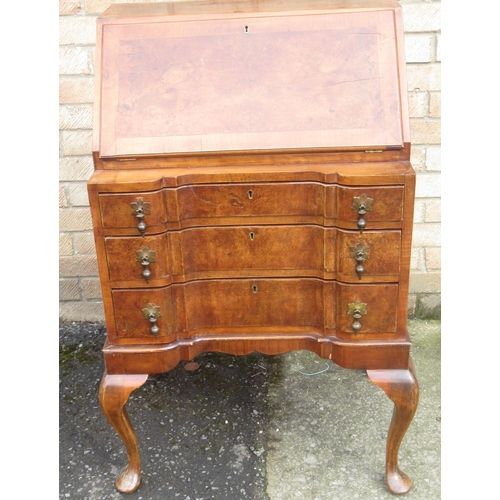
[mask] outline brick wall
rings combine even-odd
[[[440,186],[441,157],[441,99],[440,14],[441,1],[432,1],[400,0],[403,9],[407,66],[407,73],[412,149],[412,164],[417,173],[416,196],[410,288],[410,301],[409,314],[423,317],[440,315],[441,296],[440,292],[441,272],[441,212]]]
[[[60,262],[60,319],[75,321],[100,321],[104,319],[101,299],[86,182],[93,171],[91,155],[93,83],[95,48],[95,20],[111,4],[112,0],[59,0],[59,100],[60,104],[59,123],[59,173],[60,238],[59,242]],[[441,69],[440,52],[440,1],[400,0],[404,13],[412,151],[412,162],[417,174],[416,198],[409,314],[419,316],[435,316],[440,314],[441,297],[440,292],[441,263],[440,256],[440,107]]]

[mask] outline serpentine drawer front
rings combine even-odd
[[[125,444],[130,462],[115,482],[118,490],[128,494],[140,485],[139,445],[124,406],[131,392],[145,383],[148,375],[165,372],[207,350],[244,355],[256,350],[269,355],[305,348],[348,369],[366,369],[369,379],[384,390],[396,407],[387,442],[386,482],[390,492],[406,493],[412,482],[397,466],[399,445],[418,405],[418,386],[410,356],[410,341],[406,325],[415,181],[411,163],[401,7],[393,0],[291,0],[243,0],[239,2],[177,2],[113,5],[98,19],[93,150],[95,171],[88,184],[108,338],[103,349],[105,370],[99,393],[102,410]]]
[[[404,192],[403,186],[355,188],[314,183],[290,183],[261,185],[256,183],[240,185],[188,186],[160,191],[119,194],[102,194],[99,199],[103,227],[107,229],[107,234],[143,234],[138,226],[141,221],[145,223],[144,234],[153,234],[168,227],[174,228],[194,226],[205,223],[214,224],[229,224],[233,221],[248,222],[258,217],[263,220],[278,216],[284,221],[300,221],[332,225],[337,220],[340,227],[358,229],[359,209],[354,209],[355,204],[362,205],[364,199],[368,200],[368,210],[363,217],[374,228],[401,227]]]

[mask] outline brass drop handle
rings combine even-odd
[[[360,280],[365,271],[363,264],[364,261],[369,258],[370,248],[359,241],[355,246],[351,246],[350,249],[351,250],[350,257],[355,259],[357,263],[355,270]]]
[[[150,202],[145,202],[142,198],[138,198],[137,201],[130,204],[132,209],[132,214],[138,218],[139,222],[137,228],[144,237],[147,226],[144,220],[145,215],[151,215]]]
[[[146,245],[141,249],[136,251],[136,255],[137,257],[136,262],[140,262],[143,267],[142,275],[148,284],[151,276],[151,272],[149,268],[149,264],[155,262],[155,256],[156,252],[149,249]]]
[[[152,325],[150,329],[151,332],[156,339],[158,337],[159,329],[156,323],[158,318],[160,318],[162,315],[160,311],[160,307],[155,305],[151,303],[147,303],[149,304],[144,308],[142,310],[143,315],[146,320],[150,321]]]
[[[358,228],[361,234],[366,227],[366,221],[364,218],[367,212],[372,212],[372,205],[373,199],[369,198],[366,194],[363,194],[358,197],[353,197],[353,204],[351,208],[356,211],[359,215],[359,219],[357,223]]]
[[[362,316],[367,314],[367,303],[361,303],[357,299],[356,302],[348,304],[348,314],[353,316],[354,321],[352,325],[352,329],[354,330],[354,333],[358,333],[361,329],[362,326],[359,320]]]

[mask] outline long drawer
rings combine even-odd
[[[312,332],[348,339],[388,339],[396,337],[398,284],[375,284],[357,285],[336,283],[315,279],[270,278],[266,279],[232,280],[205,280],[167,286],[148,290],[142,289],[112,290],[115,319],[115,329],[108,332],[113,343],[155,343],[170,342],[176,339],[204,335],[245,333],[250,331],[263,333]]]
[[[311,225],[286,225],[282,226],[234,226],[193,228],[142,237],[105,237],[109,275],[114,287],[134,286],[139,287],[156,286],[196,279],[271,276],[307,276],[351,282],[397,282],[400,266],[401,233],[397,230],[357,232]]]
[[[102,227],[107,235],[120,235],[155,234],[165,230],[204,225],[210,225],[307,223],[341,227],[347,229],[358,229],[360,218],[366,223],[366,229],[400,228],[403,215],[404,186],[364,187],[350,187],[317,183],[291,183],[264,183],[197,185],[168,188],[151,192],[119,194],[99,194]],[[361,204],[365,214],[360,215],[359,210]]]

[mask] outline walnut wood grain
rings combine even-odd
[[[341,281],[356,282],[361,283],[390,281],[394,282],[399,281],[400,263],[399,258],[401,246],[401,231],[364,231],[362,235],[357,231],[349,231],[337,230],[337,242],[335,255],[337,256],[337,278]],[[356,272],[356,259],[352,255],[352,248],[359,244],[369,249],[369,257],[362,262],[365,270],[360,278]]]
[[[136,202],[140,199],[150,204],[152,213],[145,216],[145,221],[148,227],[148,232],[155,230],[159,227],[164,229],[167,215],[164,204],[164,196],[162,191],[151,192],[139,192],[134,194],[112,195],[102,194],[99,198],[103,228],[130,228],[134,230],[133,234],[138,234],[136,230],[138,223],[137,217],[133,214],[131,204]]]
[[[105,372],[100,385],[99,394],[99,401],[103,412],[107,419],[114,428],[126,447],[128,458],[128,464],[124,470],[120,473],[116,480],[116,488],[123,493],[130,493],[136,490],[139,486],[141,477],[140,470],[140,461],[138,445],[136,435],[128,415],[125,405],[131,393],[145,383],[148,376],[147,374],[119,375],[109,375]]]
[[[268,216],[313,216],[317,215],[328,216],[326,204],[328,198],[334,198],[333,187],[318,183],[311,182],[305,183],[296,182],[280,183],[259,182],[253,183],[234,183],[228,184],[194,185],[180,187],[175,193],[171,190],[166,191],[167,196],[175,196],[177,200],[172,200],[172,205],[178,207],[175,213],[179,220],[205,218]],[[168,220],[176,220],[173,216]]]
[[[142,237],[105,237],[109,276],[113,288],[140,287],[155,287],[198,279],[279,276],[304,276],[358,283],[383,282],[397,282],[399,278],[401,231],[365,231],[362,236],[356,231],[346,231],[312,225],[250,226],[200,227]],[[356,273],[356,260],[351,254],[351,248],[360,242],[370,248],[370,256],[364,263],[366,269],[361,278]],[[145,247],[156,252],[155,262],[148,266],[151,276],[147,283],[142,275],[143,267],[137,260],[136,252]]]
[[[366,186],[405,185],[406,177],[414,172],[409,161],[385,161],[377,154],[368,155],[372,161],[357,162],[355,158],[347,154],[338,162],[334,161],[335,156],[333,154],[322,159],[322,163],[298,163],[293,161],[294,156],[278,163],[259,164],[258,169],[253,163],[245,164],[230,163],[235,158],[232,154],[225,163],[218,154],[218,162],[201,166],[170,166],[168,158],[160,157],[151,158],[138,157],[131,161],[108,160],[107,162],[115,164],[116,169],[104,170],[97,169],[88,182],[89,186],[97,184],[101,193],[122,193],[155,191],[165,187],[194,186],[202,184],[217,185],[223,183],[235,184],[253,182],[263,183],[288,182],[315,182],[333,184],[338,183],[345,186]],[[98,166],[103,161],[94,155],[94,163]]]
[[[250,331],[236,331],[215,333],[180,339],[171,343],[148,344],[119,344],[106,342],[103,351],[106,367],[109,374],[161,373],[171,370],[182,360],[191,360],[203,352],[221,352],[234,355],[246,355],[256,351],[270,355],[274,355],[296,350],[309,350],[326,359],[330,359],[342,368],[359,370],[376,369],[381,366],[397,370],[407,368],[411,343],[408,336],[400,340],[344,340],[334,336],[326,337],[318,333],[290,328],[275,328],[271,331],[255,328]]]
[[[387,438],[386,459],[386,483],[388,488],[392,493],[399,494],[407,493],[412,488],[412,483],[409,477],[398,468],[398,454],[401,443],[415,413],[418,404],[419,390],[413,363],[410,357],[408,370],[367,370],[368,377],[374,384],[382,388],[387,395],[394,403],[394,410]]]
[[[214,151],[337,149],[371,149],[403,148],[406,134],[404,116],[399,95],[398,56],[397,32],[392,9],[349,9],[349,5],[326,4],[301,16],[298,12],[290,15],[270,2],[262,2],[262,9],[274,11],[274,16],[256,14],[253,6],[243,4],[236,10],[225,3],[226,10],[217,9],[217,18],[192,19],[186,25],[184,17],[170,16],[157,17],[154,24],[142,24],[122,16],[119,24],[110,23],[109,18],[98,21],[99,41],[102,45],[98,81],[101,87],[97,105],[100,121],[96,121],[95,149],[104,157],[144,154],[172,154]],[[244,12],[250,7],[251,18]]]
[[[348,369],[366,369],[370,379],[394,401],[395,409],[387,440],[386,473],[388,490],[400,494],[409,490],[412,481],[398,469],[398,449],[417,407],[418,387],[409,355],[411,344],[406,325],[416,176],[411,165],[402,9],[394,0],[239,0],[235,2],[190,1],[112,5],[97,21],[92,155],[95,168],[88,189],[108,339],[103,350],[106,370],[100,388],[100,406],[128,449],[129,465],[117,480],[118,491],[133,492],[140,484],[140,467],[137,440],[124,406],[131,392],[144,383],[148,375],[161,373],[208,350],[244,356],[254,351],[272,355],[305,348]],[[149,204],[147,216],[138,218],[130,206],[141,200]],[[358,197],[371,199],[371,209],[360,215],[354,201]],[[137,261],[137,254],[153,250],[154,261]],[[352,251],[364,249],[361,272]]]
[[[108,327],[108,338],[117,345],[138,343],[151,344],[170,342],[177,339],[223,333],[228,334],[258,330],[271,333],[285,329],[337,337],[348,340],[372,340],[405,339],[407,332],[397,328],[398,284],[346,284],[312,278],[250,278],[246,279],[210,279],[193,281],[148,289],[144,288],[113,289],[111,294],[115,317],[113,327]],[[151,335],[149,322],[143,318],[142,310],[150,303],[158,306],[163,314],[156,322],[160,330],[158,336]],[[361,319],[362,327],[358,333],[352,328],[353,318],[349,313],[349,304],[357,300],[367,304],[368,313]]]
[[[286,224],[291,223],[311,223],[357,230],[360,216],[353,206],[355,197],[366,196],[372,200],[372,210],[364,216],[367,223],[366,229],[394,228],[401,227],[403,211],[404,186],[354,188],[336,184],[304,183],[289,183],[267,184],[232,184],[192,186],[127,194],[101,194],[99,198],[103,229],[110,235],[138,235],[138,219],[132,211],[131,204],[141,200],[150,204],[151,210],[143,219],[147,226],[145,234],[154,234],[170,229],[177,229],[196,226],[250,224],[257,222]]]

